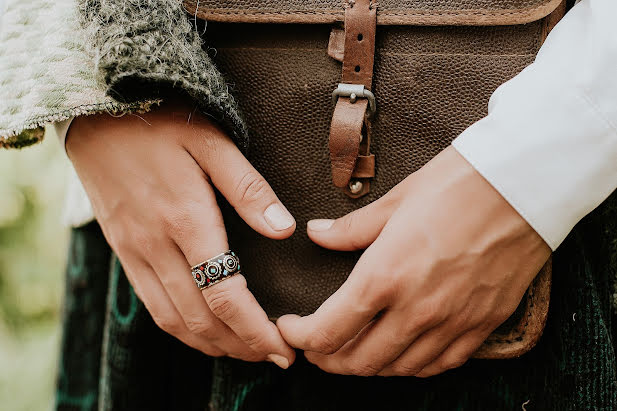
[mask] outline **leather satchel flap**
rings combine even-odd
[[[479,26],[524,24],[544,18],[557,8],[562,0],[374,0],[378,6],[377,25],[462,25]],[[344,8],[347,1],[338,0],[184,0],[185,9],[195,17],[212,21],[246,23],[303,23],[330,24],[344,21]]]

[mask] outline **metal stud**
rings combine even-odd
[[[361,192],[363,188],[363,184],[361,181],[357,180],[351,180],[349,184],[349,189],[352,194],[357,194]]]
[[[350,96],[350,102],[353,104],[355,104],[357,100],[357,95],[354,93],[353,92]]]

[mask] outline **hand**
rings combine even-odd
[[[107,115],[77,118],[72,124],[67,141],[67,151],[91,200],[95,214],[109,243],[120,259],[131,283],[159,327],[191,346],[211,356],[228,356],[248,361],[271,361],[285,369],[293,362],[295,355],[248,289],[243,275],[236,275],[200,292],[191,275],[191,267],[228,249],[225,227],[215,197],[214,185],[253,229],[270,238],[281,239],[289,237],[295,229],[295,221],[260,174],[253,168],[227,136],[210,122],[186,107],[171,106],[141,116],[129,115],[117,118]]]
[[[314,220],[308,223],[308,234],[314,242],[329,249],[349,251],[368,247],[343,286],[314,313],[305,317],[290,315],[281,317],[277,324],[285,340],[294,347],[304,350],[308,360],[327,372],[339,374],[428,377],[462,365],[494,329],[513,313],[529,285],[550,255],[550,248],[516,211],[452,148],[448,148],[376,202],[336,220]]]

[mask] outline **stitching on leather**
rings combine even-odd
[[[448,57],[452,56],[461,57],[484,57],[488,58],[503,57],[534,58],[535,54],[522,54],[518,53],[508,54],[499,53],[491,54],[459,53],[449,53],[445,52],[441,53],[437,52],[395,52],[381,51],[386,49],[377,48],[380,56],[410,56],[414,57],[418,56],[435,57]],[[295,51],[318,52],[320,55],[323,54],[323,47],[300,47],[296,48],[282,47],[248,47],[242,46],[238,47],[228,46],[223,47],[217,47],[217,50],[222,51],[228,51],[237,49],[241,49],[243,51]]]
[[[412,56],[435,57],[481,57],[492,58],[501,57],[505,58],[510,57],[515,57],[526,58],[535,57],[535,54],[504,54],[500,53],[490,54],[462,53],[448,53],[428,52],[424,53],[420,52],[388,52],[386,51],[382,52],[380,48],[380,55],[391,56]]]
[[[481,9],[434,11],[410,11],[398,12],[382,11],[377,14],[379,16],[414,17],[437,16],[505,16],[526,15],[531,14],[540,9],[545,8],[552,2],[547,2],[539,6],[526,9],[506,10],[508,11],[498,10],[488,12]],[[279,11],[271,11],[255,10],[251,11],[235,9],[215,9],[202,12],[205,16],[222,15],[270,15],[274,16],[281,15],[311,15],[318,16],[322,15],[341,16],[344,14],[342,10],[304,11],[287,11],[283,10]]]

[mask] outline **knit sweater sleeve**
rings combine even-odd
[[[204,113],[213,117],[242,145],[246,145],[246,129],[224,81],[203,49],[199,34],[193,30],[179,0],[4,0],[4,7],[0,4],[0,148],[19,148],[36,143],[44,137],[44,124],[60,122],[76,116],[107,112],[115,115],[147,111],[171,92],[177,94],[183,92],[195,100]]]
[[[97,80],[93,61],[84,48],[85,32],[80,26],[77,0],[4,0],[4,8],[0,1],[0,148],[20,148],[40,141],[43,137],[45,124],[64,120],[75,116],[105,112],[120,114],[133,111],[147,111],[154,101],[145,99],[133,101],[129,103],[120,102],[107,95],[105,86]]]
[[[247,142],[247,132],[227,85],[202,46],[203,39],[191,23],[191,18],[184,9],[180,0],[79,0],[81,20],[89,36],[90,55],[95,56],[95,62],[106,88],[107,94],[120,102],[131,104],[139,101],[163,98],[169,95],[183,94],[193,99],[204,114],[213,118],[243,147]]]

